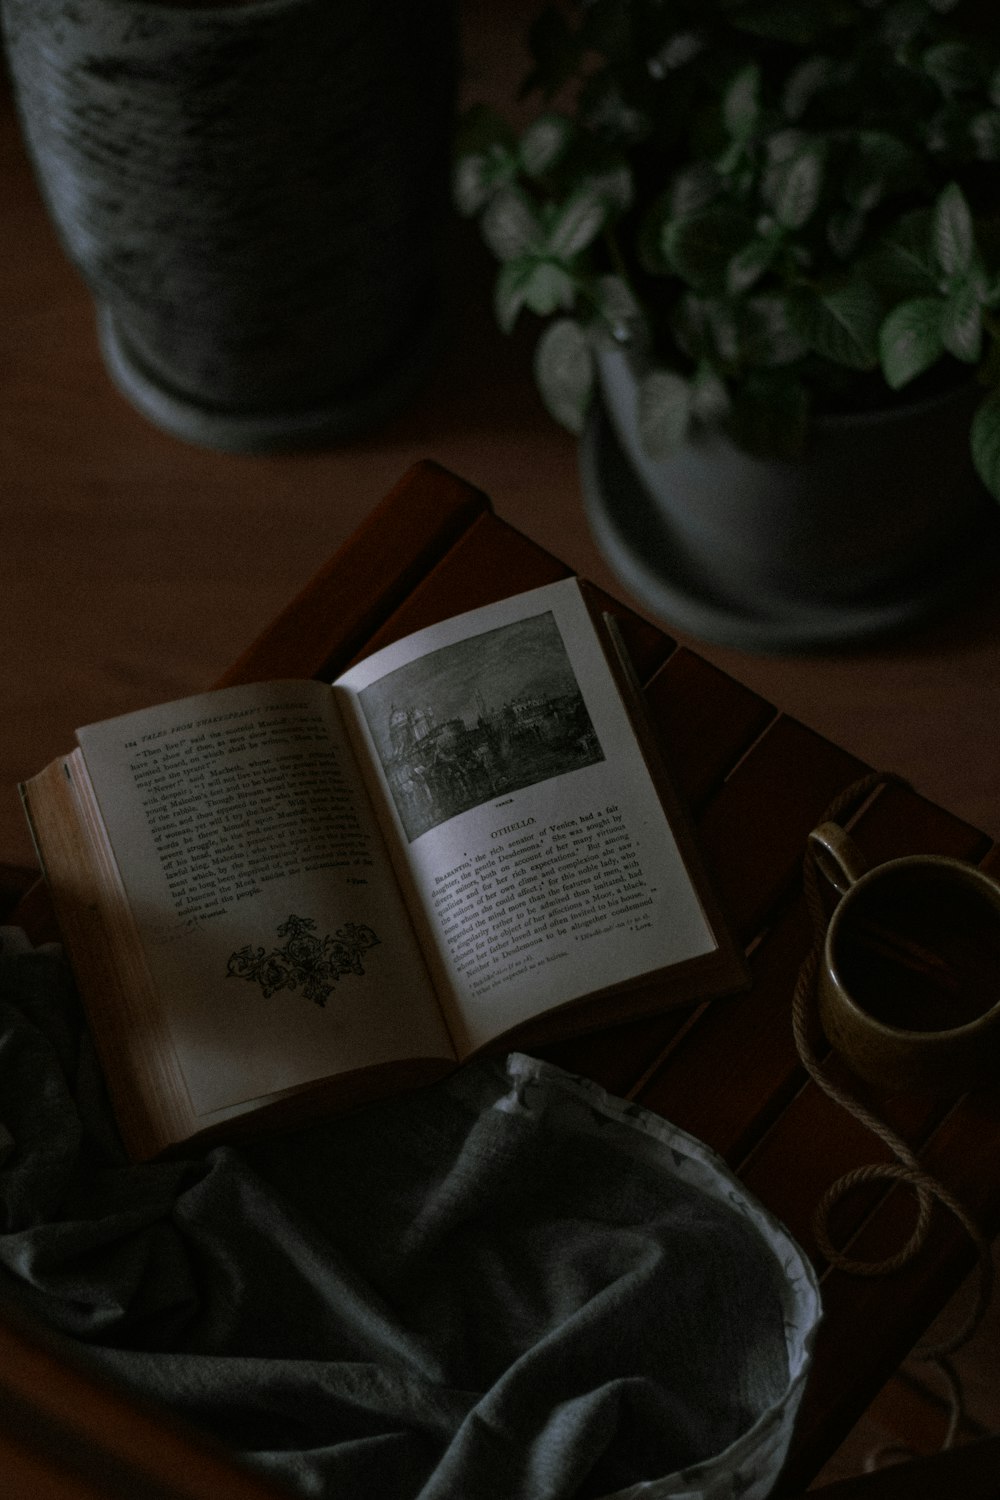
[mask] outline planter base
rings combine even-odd
[[[769,598],[764,606],[755,594],[720,593],[708,570],[693,566],[671,535],[670,522],[656,506],[628,460],[602,407],[595,402],[580,444],[580,463],[585,512],[596,544],[627,589],[660,620],[705,641],[763,653],[806,651],[861,642],[902,630],[964,601],[1000,563],[1000,508],[987,505],[951,543],[937,554],[932,568],[911,569],[867,598],[827,600],[812,593]]]
[[[274,452],[350,440],[391,416],[405,404],[427,377],[440,350],[441,338],[436,319],[418,338],[415,333],[388,365],[383,381],[353,390],[326,405],[301,410],[235,411],[211,407],[166,386],[136,357],[108,308],[97,309],[98,339],[104,363],[116,387],[144,416],[165,431],[195,445],[228,452]]]

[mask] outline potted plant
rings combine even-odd
[[[458,209],[477,218],[500,265],[494,302],[500,326],[509,330],[524,313],[544,319],[534,367],[544,400],[555,417],[581,435],[585,500],[599,540],[639,596],[703,635],[766,648],[861,636],[911,619],[951,596],[990,551],[1000,495],[1000,41],[994,25],[961,0],[573,0],[540,12],[529,37],[535,64],[524,88],[539,106],[520,133],[480,106],[462,122],[454,181]]]

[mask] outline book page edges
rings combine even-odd
[[[740,954],[735,965],[724,949],[718,949],[565,1002],[526,1021],[461,1056],[463,1063],[474,1057],[512,1050],[526,1051],[546,1047],[636,1021],[652,1018],[686,1005],[695,1006],[744,989],[750,981]]]
[[[23,798],[62,937],[78,984],[126,1148],[134,1159],[146,1159],[192,1131],[195,1122],[174,1055],[168,1027],[159,1005],[114,859],[101,833],[80,750],[52,762],[21,788]]]
[[[455,1071],[457,1062],[442,1058],[406,1058],[398,1061],[366,1067],[293,1086],[288,1089],[220,1109],[197,1117],[197,1129],[166,1153],[173,1156],[186,1147],[251,1140],[265,1134],[303,1128],[332,1117],[351,1113],[375,1103],[432,1083]]]
[[[89,1023],[125,1146],[131,1158],[140,1162],[192,1143],[210,1143],[216,1139],[246,1139],[265,1130],[295,1127],[329,1114],[352,1110],[383,1096],[439,1078],[454,1068],[454,1062],[433,1058],[411,1058],[302,1083],[201,1115],[194,1113],[175,1054],[168,1023],[143,955],[141,941],[92,796],[80,750],[53,762],[20,788],[23,804]]]

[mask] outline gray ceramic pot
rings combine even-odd
[[[350,435],[396,406],[422,377],[434,343],[438,311],[438,238],[446,211],[454,71],[453,6],[445,0],[337,0],[252,0],[215,6],[147,3],[143,0],[0,0],[0,15],[25,136],[54,225],[94,295],[105,362],[121,388],[154,421],[186,438],[222,448],[265,448]]]
[[[969,390],[881,413],[819,419],[801,461],[760,460],[746,454],[720,434],[708,435],[663,460],[650,460],[640,438],[637,414],[638,356],[626,349],[606,348],[597,352],[600,393],[580,449],[586,511],[598,544],[627,587],[661,619],[702,639],[766,652],[802,649],[863,639],[904,627],[961,597],[988,566],[996,566],[1000,513],[973,470],[967,434],[977,392]]]

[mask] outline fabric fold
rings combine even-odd
[[[6,942],[0,953],[0,1115],[14,1142],[0,1173],[0,1291],[128,1389],[159,1401],[301,1495],[426,1500],[581,1500],[605,1496],[709,1496],[723,1479],[731,1496],[763,1497],[780,1470],[806,1373],[820,1306],[813,1272],[788,1235],[708,1150],[659,1118],[537,1059],[518,1054],[469,1064],[444,1082],[305,1130],[152,1164],[131,1165],[121,1151],[78,1002],[58,953]]]

